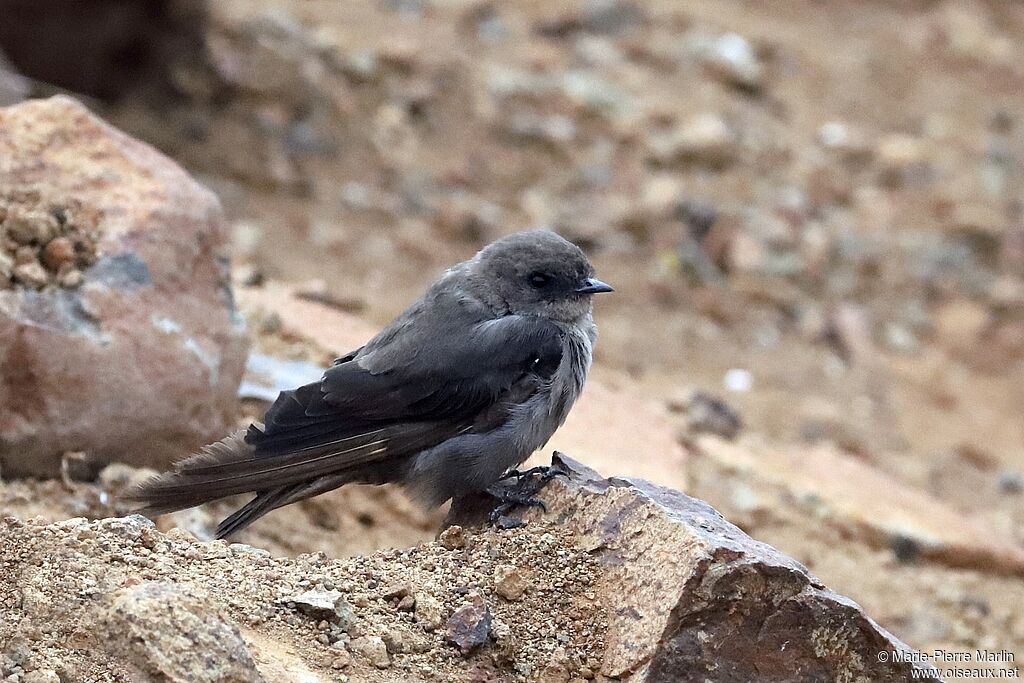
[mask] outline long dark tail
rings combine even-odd
[[[217,535],[222,538],[243,528],[270,511],[352,482],[367,481],[378,483],[400,479],[408,456],[442,440],[453,432],[453,424],[417,422],[404,422],[374,425],[346,423],[341,416],[324,411],[318,404],[320,394],[318,385],[308,385],[294,391],[283,392],[266,415],[267,427],[255,424],[203,449],[180,462],[169,472],[155,476],[123,497],[141,504],[140,513],[155,515],[176,511],[237,494],[256,493],[255,498],[219,524]]]

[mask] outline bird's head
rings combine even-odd
[[[593,267],[581,249],[553,232],[542,230],[514,233],[496,241],[481,250],[468,264],[470,279],[476,294],[496,308],[502,308],[513,314],[538,316],[569,323],[576,322],[589,315],[592,309],[591,296],[597,293],[613,291],[611,287],[595,277]]]

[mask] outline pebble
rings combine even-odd
[[[922,181],[928,174],[927,152],[925,144],[921,139],[903,134],[894,134],[883,138],[876,147],[876,158],[881,181],[884,185],[895,187]]]
[[[0,279],[8,279],[12,276],[15,263],[13,258],[8,254],[6,252],[0,251]]]
[[[437,599],[431,596],[423,594],[415,595],[415,610],[414,612],[416,621],[428,632],[433,631],[441,627],[443,620],[443,606]]]
[[[42,260],[45,266],[53,271],[57,271],[66,263],[70,263],[74,261],[76,256],[74,246],[71,240],[65,237],[58,237],[49,241],[44,248],[42,254]]]
[[[280,602],[285,603],[303,613],[316,618],[335,621],[344,629],[351,627],[355,620],[355,615],[351,607],[340,591],[310,590],[300,594],[282,598]]]
[[[60,227],[55,217],[46,213],[33,212],[29,213],[12,213],[8,215],[4,223],[8,235],[16,242],[23,245],[45,243],[58,234]]]
[[[702,391],[695,391],[685,403],[684,409],[687,414],[687,428],[694,433],[710,433],[729,439],[733,439],[739,434],[743,425],[741,416],[735,409],[722,399]]]
[[[511,601],[519,601],[530,586],[529,576],[517,567],[510,565],[498,565],[494,571],[495,593],[504,598]]]
[[[61,287],[71,289],[76,288],[82,285],[84,281],[84,276],[82,272],[75,268],[68,268],[62,270],[58,275],[57,281]]]
[[[696,115],[687,120],[681,125],[669,131],[651,135],[648,143],[653,158],[661,164],[689,163],[707,166],[714,169],[724,168],[736,160],[739,150],[738,139],[729,125],[717,114],[708,112]]]
[[[367,659],[371,664],[380,669],[388,669],[391,665],[391,660],[384,640],[379,636],[365,636],[354,639],[350,644],[350,648],[356,653]]]
[[[763,85],[764,75],[764,68],[758,59],[754,49],[746,38],[736,33],[725,33],[709,42],[701,54],[701,60],[707,70],[714,76],[725,83],[744,90],[756,91]]]
[[[409,596],[412,592],[411,586],[407,584],[393,585],[385,589],[383,593],[383,597],[388,600],[399,599]]]
[[[477,594],[470,597],[469,601],[456,609],[447,622],[445,636],[447,641],[457,646],[463,655],[467,655],[488,640],[491,630],[491,624],[492,618],[490,610],[483,597]]]
[[[467,539],[465,530],[461,526],[453,525],[442,531],[439,537],[439,541],[443,547],[449,550],[461,549],[466,546]]]
[[[16,281],[25,286],[37,289],[43,288],[48,282],[48,276],[44,268],[38,262],[34,261],[16,266],[13,271],[14,276]]]

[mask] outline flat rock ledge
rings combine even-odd
[[[483,497],[456,505],[437,540],[412,548],[332,560],[321,553],[281,559],[247,545],[199,541],[177,528],[163,534],[142,517],[46,522],[6,518],[0,526],[0,680],[77,682],[82,681],[532,681],[571,683],[586,681],[889,681],[938,680],[910,662],[915,653],[878,626],[851,601],[826,589],[797,562],[746,536],[705,503],[641,480],[605,479],[571,459],[557,455],[554,462],[570,475],[550,482],[542,494],[549,512],[528,512],[526,526],[502,531],[479,525],[489,502]]]

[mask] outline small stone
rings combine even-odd
[[[429,650],[429,644],[424,638],[422,634],[417,635],[403,627],[395,627],[388,630],[382,637],[387,648],[388,653],[392,654],[399,653],[421,653]]]
[[[75,268],[71,267],[72,268],[63,268],[58,275],[58,283],[61,287],[71,289],[79,287],[83,283],[84,279],[82,272]]]
[[[14,265],[23,265],[35,262],[37,259],[37,252],[35,248],[28,246],[22,246],[17,248],[14,254]]]
[[[685,409],[687,414],[687,428],[694,433],[710,433],[729,439],[734,439],[742,428],[742,419],[736,410],[729,405],[724,400],[701,391],[695,391],[686,403]]]
[[[897,187],[910,183],[918,182],[928,175],[928,162],[926,144],[921,139],[901,134],[895,134],[883,138],[876,149],[876,158],[882,183],[891,187]]]
[[[382,638],[378,636],[364,636],[354,639],[350,644],[350,648],[356,653],[368,660],[371,664],[380,669],[386,669],[390,667],[391,663],[386,644]]]
[[[58,237],[49,241],[44,248],[42,254],[42,260],[45,266],[53,271],[58,271],[63,264],[73,262],[76,257],[74,245],[67,237]]]
[[[310,590],[300,594],[286,597],[281,599],[282,603],[294,604],[295,609],[307,615],[315,618],[329,620],[337,622],[344,622],[343,628],[351,625],[355,618],[351,607],[340,591]]]
[[[16,281],[25,286],[35,289],[42,289],[48,282],[48,276],[45,269],[37,262],[33,262],[15,266],[13,273]]]
[[[397,606],[398,611],[403,612],[410,612],[414,611],[416,604],[416,600],[414,596],[410,595],[402,597]]]
[[[337,655],[332,658],[331,665],[332,669],[343,669],[349,667],[352,662],[351,654],[344,650],[341,650]]]
[[[157,474],[155,470],[144,468],[137,468],[121,463],[112,463],[101,470],[98,475],[97,480],[103,490],[108,491],[119,491],[137,486]]]
[[[744,90],[756,91],[763,85],[764,69],[749,41],[744,37],[735,33],[726,33],[712,40],[702,52],[701,59],[706,69],[714,76],[725,83]]]
[[[690,118],[680,126],[668,131],[650,135],[649,145],[653,158],[658,162],[665,165],[680,163],[686,163],[706,166],[713,169],[722,169],[736,160],[739,151],[738,140],[732,128],[719,116],[713,113],[703,113]]]
[[[420,594],[415,596],[415,619],[424,629],[429,632],[440,628],[443,622],[443,607],[440,601],[429,595]]]
[[[482,596],[477,594],[470,597],[469,601],[458,608],[447,621],[445,637],[447,641],[457,646],[462,654],[466,655],[487,641],[490,635],[492,618],[490,610]]]
[[[504,598],[511,601],[519,601],[530,586],[530,578],[527,573],[514,566],[508,565],[498,565],[494,571],[495,593]]]
[[[59,233],[59,226],[55,218],[50,214],[30,212],[31,213],[13,213],[8,216],[4,224],[8,235],[16,242],[23,245],[34,244],[44,244]]]
[[[15,265],[14,258],[4,251],[0,251],[0,279],[11,279]]]
[[[461,526],[453,525],[442,531],[439,537],[439,541],[443,547],[449,550],[460,549],[466,547],[466,532]]]
[[[383,597],[388,600],[400,599],[410,595],[412,592],[412,588],[408,584],[392,585],[383,591]]]

